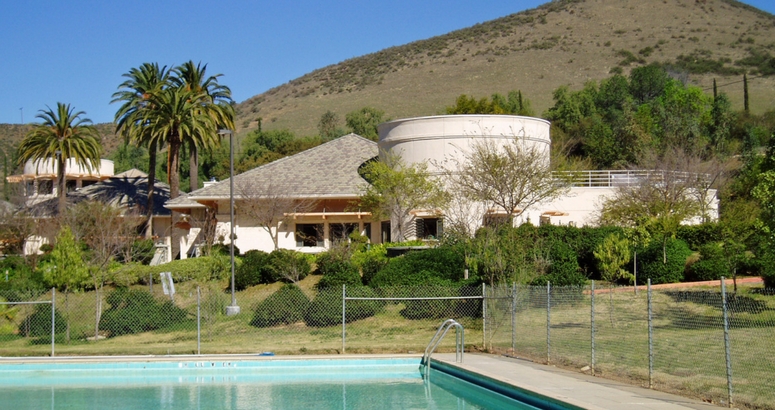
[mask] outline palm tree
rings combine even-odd
[[[119,87],[119,91],[113,94],[113,99],[110,103],[124,102],[115,115],[116,132],[124,136],[126,142],[132,141],[140,146],[147,146],[149,151],[148,194],[146,209],[147,215],[146,236],[152,235],[152,218],[154,206],[154,197],[156,162],[158,149],[167,139],[152,136],[150,129],[143,119],[147,111],[156,109],[149,102],[151,96],[159,93],[169,85],[170,72],[165,66],[160,68],[157,63],[144,63],[138,68],[133,68],[122,76],[128,78]]]
[[[190,60],[175,68],[171,81],[175,86],[194,93],[204,93],[205,97],[200,103],[204,112],[211,117],[215,124],[215,128],[212,133],[204,135],[199,138],[194,138],[190,135],[184,136],[184,143],[189,147],[190,168],[189,172],[190,182],[190,190],[192,191],[198,188],[198,152],[205,150],[210,151],[220,142],[217,130],[223,128],[234,129],[234,110],[231,104],[231,91],[227,86],[218,84],[218,79],[222,74],[207,77],[206,72],[207,65],[195,64]]]
[[[216,128],[216,124],[207,109],[203,109],[203,103],[207,98],[205,93],[199,93],[176,87],[170,87],[150,96],[149,103],[155,108],[151,110],[143,110],[142,123],[149,128],[149,138],[166,141],[168,147],[167,152],[167,169],[170,188],[170,199],[176,198],[180,193],[179,160],[180,150],[184,142],[189,139],[198,140],[205,140],[207,135],[212,134]]]
[[[102,148],[99,134],[88,118],[80,118],[85,112],[77,111],[68,104],[58,103],[56,112],[47,106],[47,110],[41,110],[37,117],[44,122],[35,126],[24,138],[21,142],[18,149],[19,165],[23,166],[26,161],[56,160],[58,173],[58,214],[62,215],[66,207],[66,186],[65,177],[67,160],[71,159],[81,167],[91,171],[95,165],[100,163]]]

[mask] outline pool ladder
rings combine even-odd
[[[453,319],[448,319],[442,323],[426,348],[421,363],[421,370],[424,365],[424,371],[426,378],[429,377],[431,355],[449,330],[453,327],[455,328],[456,338],[456,363],[463,363],[464,339],[464,330],[463,326]]]

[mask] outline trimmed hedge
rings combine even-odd
[[[270,254],[257,250],[250,250],[242,258],[242,262],[238,269],[235,269],[235,290],[241,290],[263,283],[269,283],[274,282]]]
[[[271,327],[281,325],[293,324],[304,320],[304,314],[310,305],[310,301],[300,288],[293,284],[286,284],[279,290],[257,305],[254,311],[254,315],[250,323],[254,327]]]
[[[361,278],[358,270],[353,263],[348,260],[342,260],[335,258],[324,258],[318,260],[318,271],[323,274],[323,278],[317,284],[317,289],[325,289],[329,288],[336,289],[341,289],[342,285],[346,285],[352,287],[362,286]]]
[[[23,321],[19,326],[19,334],[24,335],[29,330],[28,336],[37,337],[45,337],[51,335],[51,304],[39,304],[35,306],[34,312]],[[59,313],[59,309],[54,311],[55,319],[55,325],[54,329],[56,335],[65,332],[67,325],[65,318]]]
[[[692,255],[692,252],[684,241],[675,239],[669,239],[665,245],[665,251],[667,262],[664,262],[663,251],[663,244],[661,240],[653,240],[645,250],[639,250],[637,259],[638,265],[638,284],[645,284],[650,277],[652,284],[671,283],[681,282],[683,280],[686,267],[687,258]]]
[[[463,254],[456,247],[442,246],[424,250],[412,251],[402,256],[390,259],[385,267],[377,273],[368,284],[373,287],[400,286],[412,286],[434,284],[438,280],[455,282],[463,280],[465,265]]]
[[[110,306],[103,314],[100,320],[100,329],[109,332],[109,338],[127,334],[132,334],[156,330],[185,322],[187,318],[187,311],[178,307],[168,300],[160,302],[154,298],[152,294],[145,290],[120,288],[107,295],[106,301]]]
[[[702,246],[699,249],[701,255],[699,260],[690,266],[686,274],[686,279],[690,281],[705,281],[718,280],[722,277],[731,277],[731,272],[729,272],[729,264],[721,246],[715,243],[710,243]]]
[[[111,279],[116,286],[125,287],[136,284],[147,284],[149,276],[153,276],[154,284],[159,281],[159,272],[171,272],[175,283],[188,281],[207,282],[215,280],[224,280],[230,277],[230,261],[228,256],[206,256],[173,261],[160,265],[150,266],[135,264],[128,264],[111,273]]]
[[[311,302],[304,315],[304,320],[307,326],[316,327],[323,327],[341,325],[342,321],[342,290],[333,288],[321,291]],[[345,318],[347,323],[373,316],[379,312],[383,307],[383,303],[379,301],[348,301],[346,305],[345,314]],[[347,292],[348,297],[375,297],[377,296],[373,289],[363,286],[348,287]]]

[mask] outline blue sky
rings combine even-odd
[[[311,1],[221,0],[157,1],[139,0],[127,2],[96,0],[46,1],[40,0],[8,1],[0,5],[0,123],[34,122],[38,111],[59,102],[70,103],[96,123],[111,122],[118,105],[108,103],[122,80],[121,75],[146,61],[172,66],[188,61],[208,63],[208,74],[224,73],[221,82],[232,89],[234,99],[239,102],[321,67],[393,46],[442,34],[540,5],[546,1],[467,0],[370,0]],[[775,3],[771,0],[750,0],[744,2],[775,14]]]

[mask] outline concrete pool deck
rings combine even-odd
[[[432,360],[488,377],[492,379],[554,399],[583,408],[593,410],[671,410],[675,409],[718,410],[719,406],[692,399],[648,389],[628,384],[519,359],[489,354],[465,353],[463,363],[455,363],[455,353],[438,353],[433,355]],[[19,363],[76,363],[169,361],[188,361],[287,360],[342,359],[417,358],[419,364],[421,354],[394,354],[374,355],[358,354],[324,355],[263,356],[256,354],[235,354],[229,355],[118,356],[70,356],[48,357],[0,357],[0,365]]]
[[[696,400],[628,384],[532,362],[525,360],[485,354],[465,353],[463,363],[455,363],[455,354],[433,354],[432,359],[524,389],[586,409],[625,410],[671,410],[676,409],[717,410],[722,407]]]

